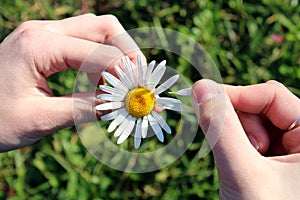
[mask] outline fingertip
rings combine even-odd
[[[202,103],[210,99],[219,94],[223,93],[223,92],[220,86],[215,81],[208,79],[203,79],[198,81],[193,85],[192,89],[193,97],[194,101],[198,103]]]
[[[260,151],[261,147],[261,145],[256,138],[252,135],[248,135],[248,138],[251,143],[256,150],[259,151]]]
[[[294,153],[300,153],[300,128],[296,128],[296,129],[291,130],[285,133],[282,138],[282,144],[284,148],[287,152],[291,154]]]
[[[263,154],[267,152],[269,147],[270,140],[269,135],[265,127],[265,123],[261,116],[253,114],[241,112],[237,112],[238,116],[241,123],[247,135],[249,140],[254,148],[259,152]]]

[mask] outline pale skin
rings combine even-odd
[[[266,83],[249,86],[233,86],[217,84],[210,80],[200,80],[193,87],[193,95],[194,103],[200,125],[208,140],[213,152],[220,179],[220,199],[299,199],[300,195],[300,127],[296,127],[288,132],[288,128],[300,115],[300,100],[281,84],[275,81],[269,81]]]
[[[0,108],[1,112],[0,123],[0,152],[7,151],[29,145],[39,140],[44,136],[74,124],[74,115],[76,122],[85,122],[95,119],[96,114],[100,116],[103,113],[95,113],[94,105],[100,103],[95,97],[88,92],[86,93],[76,94],[76,101],[81,105],[74,110],[73,105],[74,98],[70,94],[65,96],[58,97],[54,97],[47,83],[46,78],[53,74],[71,67],[77,69],[87,72],[91,81],[98,84],[100,73],[105,69],[109,71],[115,65],[119,65],[120,58],[126,55],[134,62],[137,54],[142,54],[137,46],[124,29],[116,17],[110,15],[96,16],[92,14],[83,15],[62,20],[52,21],[29,21],[22,24],[0,44],[0,97],[1,101]],[[82,67],[83,61],[97,48],[97,56],[92,57],[90,65],[86,64]]]

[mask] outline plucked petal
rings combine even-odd
[[[179,77],[179,75],[174,75],[162,84],[154,91],[154,95],[158,95],[170,88],[178,79]]]
[[[184,88],[186,89],[182,89],[176,92],[175,93],[175,94],[183,96],[191,96],[192,92],[192,88]]]
[[[151,116],[153,115],[149,114],[148,117],[149,123],[154,132],[157,137],[159,141],[163,142],[164,140],[164,138],[162,130],[159,125],[155,118]]]
[[[117,109],[122,107],[126,104],[123,102],[106,102],[108,103],[103,103],[96,106],[95,109],[98,110],[106,110]]]
[[[154,111],[152,111],[151,115],[155,118],[159,125],[169,134],[171,134],[171,129],[164,119],[157,113]]]

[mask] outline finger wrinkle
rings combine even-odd
[[[276,103],[278,98],[277,93],[275,88],[274,90],[273,86],[271,89],[267,87],[266,86],[266,90],[269,90],[269,95],[267,95],[268,97],[267,101],[264,107],[263,107],[261,112],[267,116],[269,116],[271,110]]]

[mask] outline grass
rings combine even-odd
[[[178,31],[199,42],[209,53],[222,75],[223,82],[236,85],[256,84],[272,79],[280,81],[292,90],[296,95],[300,96],[299,82],[300,78],[300,7],[297,0],[268,0],[256,1],[226,0],[171,1],[135,0],[124,1],[66,0],[55,1],[51,0],[31,0],[27,1],[17,0],[4,0],[0,5],[0,42],[4,39],[7,35],[23,21],[34,19],[59,19],[87,12],[91,12],[99,15],[108,13],[116,15],[127,30],[139,27],[163,27]],[[199,160],[198,155],[203,136],[199,133],[184,155],[170,165],[157,171],[141,174],[120,172],[110,168],[99,162],[87,152],[77,135],[74,127],[69,127],[43,139],[34,145],[10,152],[0,154],[0,199],[109,199],[205,199],[218,199],[218,178],[211,154]],[[167,59],[168,64],[189,78],[188,82],[193,82],[201,78],[187,61],[175,55],[159,50],[146,51],[145,52],[149,60],[154,59],[158,60]],[[73,89],[74,80],[76,73],[73,69],[49,77],[49,83],[55,94],[60,95],[71,93]],[[180,44],[181,51],[189,50],[188,44]]]

